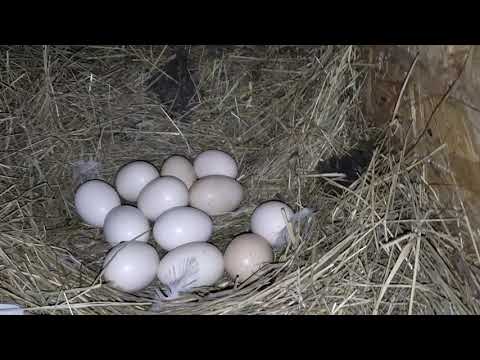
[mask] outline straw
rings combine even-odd
[[[277,46],[248,47],[236,45],[213,54],[201,46],[186,47],[198,97],[185,115],[165,110],[170,106],[148,90],[147,79],[162,68],[176,52],[169,46],[12,46],[0,48],[0,215],[0,303],[15,303],[31,314],[426,314],[478,314],[478,269],[462,246],[462,239],[478,238],[478,233],[469,227],[467,214],[443,205],[423,176],[423,166],[443,152],[443,147],[423,157],[409,156],[386,141],[375,150],[367,170],[348,187],[337,181],[343,174],[319,174],[316,167],[323,161],[350,153],[363,139],[375,139],[383,131],[363,120],[361,99],[367,72],[371,69],[354,46],[287,47]],[[215,232],[211,241],[222,251],[234,236],[249,229],[250,214],[261,201],[276,199],[287,202],[296,212],[304,208],[314,209],[307,226],[288,226],[290,239],[295,239],[295,246],[276,251],[276,262],[261,269],[259,278],[236,285],[226,277],[213,287],[200,289],[163,302],[156,312],[150,311],[157,300],[158,280],[139,294],[124,294],[97,280],[108,247],[100,230],[89,227],[78,218],[73,205],[74,181],[71,165],[79,161],[95,161],[102,170],[101,176],[110,183],[119,167],[130,160],[143,159],[160,167],[164,159],[174,153],[192,158],[201,151],[213,148],[230,152],[240,165],[240,180],[247,196],[238,211],[215,218]]]

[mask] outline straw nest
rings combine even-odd
[[[189,67],[182,77],[194,80],[174,96],[192,95],[187,107],[187,101],[168,103],[156,76],[166,76],[164,65],[173,59],[174,51],[168,46],[148,47],[24,47],[2,47],[0,65],[1,154],[0,159],[0,303],[17,303],[33,314],[449,314],[479,313],[477,271],[462,245],[472,239],[463,213],[444,206],[421,174],[430,157],[419,158],[392,145],[386,129],[376,129],[362,116],[361,97],[367,67],[361,64],[357,47],[329,46],[308,49],[276,46],[260,47],[235,46],[224,49],[203,46],[185,47]],[[158,283],[135,295],[121,293],[107,286],[99,275],[107,246],[100,231],[85,226],[76,215],[71,201],[79,180],[79,161],[95,160],[97,175],[110,182],[119,167],[130,160],[145,159],[159,166],[166,157],[174,153],[192,157],[208,148],[222,149],[234,155],[241,167],[240,181],[246,188],[246,198],[238,211],[215,219],[214,242],[222,251],[235,234],[248,230],[250,214],[258,203],[270,199],[284,200],[305,217],[288,227],[290,245],[276,253],[276,262],[262,269],[262,279],[237,286],[225,278],[217,287],[198,290],[173,301],[161,301],[157,295]],[[342,182],[340,173],[350,172],[341,160],[354,150],[367,157],[362,175]],[[375,145],[367,150],[357,150],[364,142]],[[180,77],[170,81],[178,85]]]

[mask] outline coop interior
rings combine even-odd
[[[193,315],[277,315],[476,314],[480,313],[479,193],[478,110],[480,106],[479,46],[213,45],[101,46],[0,46],[0,313],[16,312],[33,315]],[[223,254],[236,236],[250,231],[252,213],[263,202],[275,200],[290,205],[295,221],[286,221],[285,245],[274,250],[274,258],[244,282],[225,274],[211,286],[194,287],[171,298],[165,295],[165,285],[157,278],[141,291],[129,293],[114,287],[104,276],[105,257],[111,249],[102,229],[85,223],[75,207],[75,192],[82,183],[94,178],[113,185],[119,168],[135,160],[147,161],[159,169],[167,158],[175,154],[193,161],[200,153],[213,148],[231,155],[238,166],[237,182],[243,187],[243,198],[237,209],[213,217],[213,234],[208,241]],[[150,238],[149,242],[163,259],[167,252]]]

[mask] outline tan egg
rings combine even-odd
[[[187,187],[189,189],[194,182],[197,178],[195,171],[193,166],[188,159],[182,156],[177,155],[173,155],[166,160],[163,164],[161,170],[161,176],[173,176],[183,181]]]
[[[189,190],[190,201],[190,205],[205,212],[211,216],[216,216],[236,210],[243,199],[243,188],[237,181],[229,177],[221,175],[210,175],[202,178],[196,181]]]
[[[264,265],[273,261],[273,251],[267,240],[260,236],[252,233],[247,233],[235,237],[228,246],[224,254],[225,269],[229,276],[235,280],[238,275],[238,281],[243,282],[256,272]]]

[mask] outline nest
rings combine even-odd
[[[0,48],[0,119],[1,128],[0,183],[0,303],[15,303],[34,314],[479,314],[478,270],[463,245],[475,239],[464,211],[444,205],[422,174],[429,162],[440,150],[421,158],[390,141],[388,128],[377,128],[363,116],[361,99],[369,66],[361,62],[359,49],[351,46],[328,46],[312,48],[236,46],[225,48],[199,46],[175,48],[170,47],[90,46],[27,47],[19,46]],[[198,289],[169,302],[158,297],[159,284],[155,283],[140,293],[126,294],[110,288],[99,275],[107,247],[100,231],[83,224],[75,213],[72,198],[78,182],[78,164],[93,164],[98,177],[111,182],[117,169],[130,160],[143,159],[160,166],[165,158],[174,153],[192,158],[200,152],[214,147],[232,154],[238,162],[246,197],[238,211],[216,218],[213,243],[223,251],[234,235],[248,230],[251,212],[260,202],[271,199],[285,201],[300,214],[299,220],[288,227],[289,245],[275,253],[275,263],[262,267],[260,278],[238,285],[225,278],[214,287]]]

